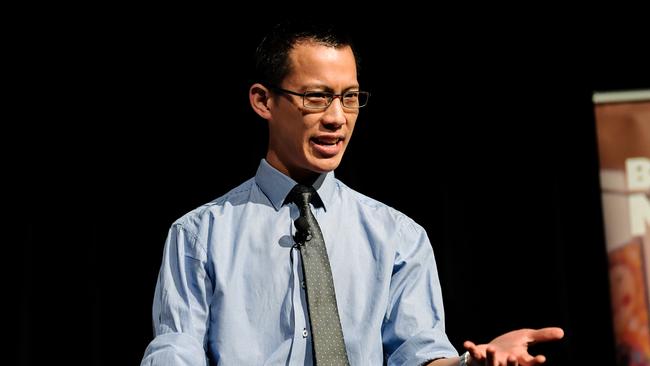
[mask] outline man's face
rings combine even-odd
[[[359,110],[342,107],[340,98],[335,98],[326,110],[314,110],[303,107],[302,97],[273,91],[269,105],[271,116],[269,123],[270,140],[267,161],[277,169],[297,180],[309,179],[315,175],[333,170],[339,165],[345,150],[350,140]],[[299,93],[310,91],[321,91],[339,94],[349,90],[359,90],[355,59],[350,47],[333,48],[310,42],[303,42],[295,45],[289,55],[291,66],[290,72],[279,87]]]

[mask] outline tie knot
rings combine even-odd
[[[296,184],[288,194],[288,201],[295,203],[299,207],[303,207],[308,206],[312,199],[314,193],[316,193],[313,187],[300,184]]]
[[[311,186],[300,184],[296,184],[292,189],[287,196],[286,202],[292,202],[296,204],[301,210],[308,207],[310,203],[313,203],[315,207],[319,207],[323,205],[318,194],[316,190]]]

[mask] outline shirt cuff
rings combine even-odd
[[[199,341],[187,334],[183,333],[166,333],[158,336],[148,345],[140,365],[145,366],[207,366],[207,359],[205,351]]]

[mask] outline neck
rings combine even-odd
[[[308,170],[291,168],[285,164],[284,164],[272,154],[267,154],[266,159],[269,164],[276,169],[287,176],[291,178],[295,181],[300,184],[311,186],[313,185],[320,175],[320,173]]]
[[[303,177],[296,177],[289,175],[292,179],[294,179],[297,183],[309,186],[313,186],[314,183],[320,175],[321,174],[313,173],[312,171],[312,175],[307,176]]]

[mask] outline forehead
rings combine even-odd
[[[339,47],[333,47],[313,42],[308,41],[296,43],[289,53],[290,70],[285,81],[289,82],[335,84],[334,86],[341,84],[357,84],[356,65],[355,58],[351,47],[347,45]]]

